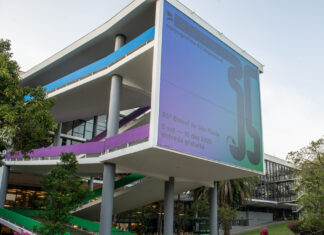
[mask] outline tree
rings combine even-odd
[[[19,151],[26,157],[32,149],[46,146],[50,143],[52,139],[49,132],[55,130],[56,126],[54,119],[50,111],[54,104],[54,98],[46,98],[46,93],[42,87],[33,88],[20,86],[19,73],[19,67],[16,61],[12,60],[11,46],[9,40],[0,39],[0,156],[2,160],[6,150]]]
[[[220,181],[218,188],[218,204],[220,205],[219,210],[219,218],[223,224],[224,230],[224,235],[230,235],[230,221],[236,218],[237,214],[237,210],[241,207],[246,199],[250,198],[252,193],[251,190],[254,184],[255,178],[243,178],[239,179],[229,180]]]
[[[219,224],[223,224],[224,232],[224,234],[230,234],[230,222],[235,219],[237,218],[238,212],[236,208],[233,208],[226,204],[222,205],[218,208],[218,216],[220,221],[218,221]],[[219,227],[218,228],[219,230]]]
[[[324,139],[322,138],[316,141],[312,141],[308,146],[303,148],[298,151],[289,153],[287,158],[293,162],[296,168],[295,173],[297,177],[296,184],[296,189],[300,196],[297,201],[303,210],[300,216],[300,228],[305,232],[317,234],[324,234]]]
[[[237,211],[243,204],[245,200],[250,198],[252,193],[251,189],[254,185],[256,178],[252,177],[250,178],[245,178],[230,180],[226,180],[218,182],[218,222],[223,224],[224,230],[224,234],[230,234],[230,222],[237,217]],[[201,187],[192,191],[193,203],[192,202],[190,213],[195,215],[195,219],[199,216],[208,216],[210,207],[209,202],[209,189],[206,187]]]
[[[189,212],[189,217],[194,217],[194,223],[195,221],[194,230],[195,232],[199,232],[200,228],[200,217],[207,217],[209,214],[209,188],[207,187],[200,187],[191,191],[190,194],[193,199]]]
[[[76,174],[77,170],[77,163],[76,156],[72,153],[63,153],[60,158],[61,162],[43,177],[42,184],[43,188],[46,193],[44,198],[41,202],[41,206],[45,208],[40,215],[42,219],[42,226],[36,231],[46,235],[63,234],[69,230],[67,226],[66,226],[72,218],[70,212],[78,207],[85,197],[89,196],[91,192],[88,186],[84,184],[80,177]]]
[[[234,208],[238,208],[242,205],[245,200],[251,197],[252,193],[251,189],[254,185],[255,179],[256,181],[255,177],[250,177],[252,178],[243,178],[231,180],[228,180],[220,181],[218,187],[218,191],[219,203],[226,204]]]

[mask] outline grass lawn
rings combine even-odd
[[[270,226],[265,228],[267,228],[269,232],[269,235],[291,235],[293,234],[289,229],[287,225],[292,222],[291,221],[281,224]],[[256,230],[252,231],[242,234],[245,235],[260,235],[261,229]]]

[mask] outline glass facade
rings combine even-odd
[[[260,180],[256,183],[256,187],[252,190],[253,194],[252,198],[256,199],[273,201],[280,202],[293,202],[297,199],[293,189],[294,185],[294,181],[293,168],[271,161],[265,160],[265,176],[260,176]]]
[[[61,136],[61,145],[70,145],[75,144],[82,143],[91,139],[105,130],[106,130],[107,116],[105,113],[104,115],[96,116],[86,120],[82,120],[80,119],[72,121],[64,122],[62,125],[62,133],[65,136]],[[71,138],[73,137],[78,137],[76,138]]]
[[[104,114],[85,119],[79,119],[62,123],[62,127],[60,141],[60,145],[71,145],[76,144],[83,143],[91,139],[100,134],[107,129],[107,120],[108,114]],[[135,108],[133,109],[125,110],[121,111],[120,116],[120,120],[137,109]]]
[[[107,126],[106,128],[107,122],[107,115],[101,115],[97,117],[97,123],[95,136],[101,133],[105,130],[106,130]]]

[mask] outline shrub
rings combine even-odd
[[[288,227],[293,233],[298,234],[302,232],[302,227],[301,229],[302,221],[294,221],[290,223],[289,222]]]

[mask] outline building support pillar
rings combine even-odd
[[[107,131],[107,137],[115,136],[118,132],[119,127],[120,111],[120,100],[122,84],[122,77],[118,75],[113,75],[111,79],[111,83],[110,100],[108,116]]]
[[[95,190],[94,189],[94,178],[95,177],[91,176],[88,182],[88,185],[91,191]]]
[[[115,170],[116,166],[110,163],[104,163],[103,181],[102,196],[101,210],[100,219],[100,235],[110,235],[112,226],[113,205],[114,185]],[[120,100],[122,84],[122,77],[119,75],[113,75],[111,79],[111,88],[110,93],[109,108],[107,126],[107,137],[115,136],[118,132],[119,127],[120,107]],[[115,39],[115,51],[122,47],[125,43],[125,36],[121,35],[117,35]]]
[[[107,125],[107,137],[110,137],[117,134],[118,132],[119,127],[120,111],[120,100],[122,85],[122,76],[116,74],[112,76],[111,81],[110,99],[108,116]],[[115,39],[115,51],[122,47],[125,43],[126,40],[124,35],[117,35]]]
[[[5,165],[4,164],[1,168],[0,166],[0,207],[3,208],[5,204],[7,191],[8,184],[9,172],[9,167]]]
[[[61,144],[61,140],[60,138],[62,130],[62,123],[60,123],[62,122],[58,123],[58,126],[56,131],[55,132],[53,145],[56,146],[60,146]]]
[[[104,166],[103,180],[102,197],[101,209],[100,218],[100,235],[109,235],[111,234],[112,224],[113,204],[114,186],[115,168],[115,164],[105,163]]]
[[[217,183],[215,180],[214,185],[214,187],[210,189],[210,234],[213,235],[218,235],[218,227],[217,210],[218,209],[217,202]]]
[[[162,235],[162,220],[163,204],[161,200],[158,204],[158,212],[159,210],[158,214],[157,227],[157,231],[158,235]]]
[[[162,234],[167,235],[173,235],[174,225],[174,177],[169,177],[169,181],[166,181],[165,184],[164,206],[164,233]]]

